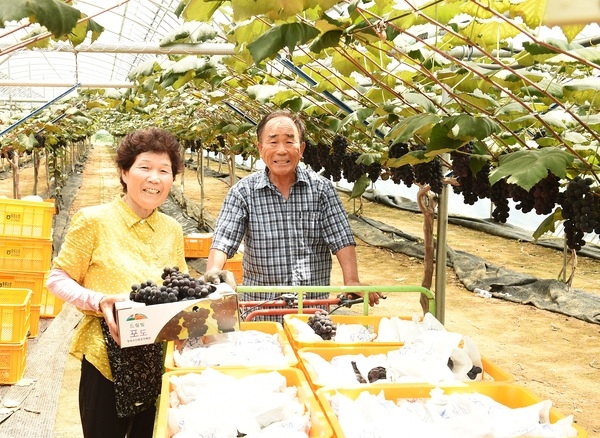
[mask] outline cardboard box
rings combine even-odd
[[[240,330],[239,311],[237,294],[225,284],[217,285],[217,291],[205,298],[196,300],[188,300],[147,306],[143,303],[135,302],[129,300],[115,303],[116,316],[122,348],[148,344],[158,342],[188,338]]]

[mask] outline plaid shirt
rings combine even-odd
[[[267,170],[256,172],[238,181],[230,190],[225,199],[214,230],[212,247],[225,252],[230,257],[234,255],[240,244],[244,239],[243,284],[256,286],[299,285],[329,285],[332,265],[332,254],[349,245],[356,245],[345,210],[337,193],[331,182],[310,170],[297,167],[296,171],[297,179],[291,189],[287,201],[269,179]],[[250,297],[241,298],[253,300],[274,298],[269,294],[255,294]],[[327,292],[319,297],[328,297]],[[318,298],[313,295],[309,298]]]

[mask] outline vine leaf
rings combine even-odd
[[[81,11],[58,0],[13,0],[9,2],[3,2],[0,12],[0,28],[3,28],[5,23],[9,21],[19,21],[25,18],[29,18],[30,22],[34,23],[36,22],[43,26],[57,39],[62,39],[70,34],[77,25],[78,20],[85,16]],[[105,29],[93,20],[89,20],[89,24],[83,24],[82,27],[94,33],[94,39]],[[74,43],[76,44],[80,43],[79,38],[75,38]],[[81,33],[79,29],[77,33]]]
[[[248,49],[255,63],[258,64],[265,59],[274,57],[281,49],[287,47],[291,54],[296,46],[305,44],[319,35],[319,30],[313,26],[303,23],[287,23],[272,28],[254,41],[248,44]]]
[[[350,199],[355,199],[360,197],[365,191],[369,186],[371,184],[371,180],[365,175],[363,175],[357,179],[353,186],[352,191],[350,195]]]
[[[446,118],[432,128],[429,143],[427,147],[428,155],[432,152],[436,155],[454,150],[471,140],[475,139],[482,140],[493,134],[500,132],[500,127],[496,122],[486,117],[478,117],[465,114],[461,114],[452,116]]]
[[[410,139],[418,132],[424,129],[428,129],[433,125],[439,122],[440,117],[434,114],[418,114],[407,118],[406,118],[396,124],[390,132],[387,137],[395,143],[406,143]]]
[[[514,152],[499,157],[499,166],[490,173],[489,180],[492,185],[501,179],[506,177],[508,183],[513,183],[518,185],[526,190],[530,190],[537,182],[546,177],[549,171],[560,178],[566,178],[567,167],[573,162],[574,156],[566,152],[557,148],[544,148],[535,150],[525,150]]]
[[[520,16],[530,29],[534,29],[542,24],[542,18],[544,18],[547,0],[526,0],[518,3],[511,3],[509,9],[511,17]]]
[[[460,115],[451,116],[445,119],[443,123],[446,127],[450,128],[450,137],[452,138],[464,140],[470,140],[474,138],[481,140],[486,138],[493,134],[500,132],[500,127],[498,123],[489,118],[485,117],[472,116],[467,114],[458,114]]]
[[[212,1],[208,2],[203,0],[190,0],[187,2],[181,2],[180,6],[176,12],[177,16],[181,11],[181,16],[188,21],[195,20],[204,22],[208,22],[219,7],[226,2],[222,1]]]
[[[189,21],[174,29],[162,38],[159,45],[162,46],[167,46],[180,43],[202,43],[211,40],[217,36],[217,31],[211,26],[207,24],[194,21]]]
[[[340,42],[340,39],[344,33],[341,29],[334,29],[336,30],[331,30],[321,35],[321,37],[314,41],[310,46],[310,50],[315,53],[319,53],[324,50],[328,48],[339,46]]]
[[[545,218],[534,232],[532,236],[536,240],[548,232],[553,234],[556,230],[555,223],[563,220],[562,213],[562,208],[557,208],[554,212]]]

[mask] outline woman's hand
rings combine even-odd
[[[115,317],[116,313],[114,307],[114,303],[118,301],[125,301],[128,297],[125,295],[104,295],[99,302],[98,307],[99,311],[103,314],[105,320],[109,328],[111,336],[120,347],[120,339],[118,330],[118,326]]]

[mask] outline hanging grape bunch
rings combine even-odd
[[[312,328],[314,332],[318,335],[324,340],[332,340],[335,336],[336,332],[336,328],[331,319],[331,316],[324,310],[317,310],[314,314],[310,316],[307,323]]]
[[[509,199],[510,195],[510,191],[509,186],[505,179],[501,179],[491,186],[490,199],[494,207],[492,213],[492,218],[499,223],[506,223],[510,213]]]
[[[305,142],[305,149],[303,153],[303,161],[306,165],[311,167],[315,172],[318,172],[323,168],[319,161],[318,153],[317,152],[318,148],[307,139]]]
[[[332,142],[331,146],[325,144],[321,142],[318,143],[316,153],[318,163],[322,166],[323,170],[322,174],[325,178],[330,179],[335,182],[339,182],[342,177],[342,160],[345,155],[347,146],[348,144],[346,139],[340,135],[336,135]]]
[[[442,193],[443,184],[442,163],[440,157],[436,157],[431,160],[432,161],[415,164],[413,167],[415,182],[424,185],[429,185],[431,191],[439,195]]]
[[[129,298],[133,301],[145,303],[147,305],[159,304],[187,300],[192,300],[204,298],[216,290],[216,286],[205,282],[202,278],[198,279],[194,279],[188,273],[182,273],[177,266],[171,268],[165,267],[161,276],[163,280],[162,287],[150,280],[137,284],[132,285]]]
[[[454,193],[463,195],[463,203],[473,206],[478,199],[478,197],[475,191],[476,189],[475,178],[470,168],[471,158],[469,154],[473,151],[473,146],[469,143],[450,153],[452,174],[457,181],[458,185],[452,186]]]
[[[489,180],[489,174],[491,169],[491,165],[489,161],[485,162],[479,171],[474,174],[471,165],[473,161],[471,154],[474,149],[472,143],[468,143],[450,153],[452,174],[459,184],[452,186],[454,193],[463,195],[463,203],[470,205],[474,205],[478,199],[483,199],[490,198],[492,190]]]
[[[343,175],[347,182],[352,183],[356,182],[366,171],[366,167],[361,164],[357,164],[357,161],[360,156],[359,152],[352,152],[345,155],[342,159],[342,171]]]
[[[562,209],[562,216],[565,220],[564,225],[564,229],[567,245],[572,250],[579,251],[585,244],[584,234],[593,232],[600,235],[600,198],[590,189],[593,182],[592,178],[583,178],[578,176],[569,182],[564,192],[560,193],[558,197],[558,203]]]
[[[414,175],[412,165],[406,164],[399,167],[395,167],[391,169],[391,177],[392,181],[396,184],[403,184],[410,188],[414,182]],[[404,157],[402,156],[409,152],[409,148],[408,144],[404,143],[396,143],[391,145],[387,155],[391,159]]]
[[[509,184],[509,190],[511,198],[517,203],[516,208],[520,210],[524,213],[527,213],[534,209],[537,215],[550,214],[554,209],[560,188],[559,180],[552,172],[548,172],[547,176],[539,181],[528,191],[515,184]]]

